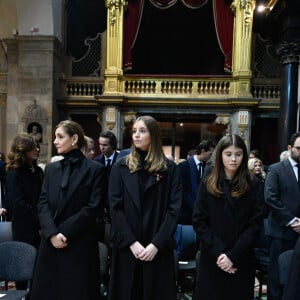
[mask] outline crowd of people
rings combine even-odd
[[[191,151],[186,159],[178,163],[164,154],[159,124],[152,116],[141,116],[132,124],[132,139],[131,148],[117,151],[118,138],[110,131],[101,132],[99,139],[100,156],[95,157],[95,141],[85,135],[81,125],[71,120],[62,121],[55,127],[53,143],[57,153],[43,170],[38,166],[39,142],[34,135],[26,133],[17,134],[6,159],[2,152],[0,158],[1,200],[0,215],[12,221],[13,240],[29,243],[38,249],[38,254],[30,297],[31,300],[62,299],[94,300],[101,299],[100,284],[99,242],[105,243],[109,249],[108,300],[175,300],[177,292],[174,253],[176,248],[175,233],[179,225],[194,226],[200,253],[193,299],[209,300],[232,299],[254,300],[255,248],[267,249],[270,260],[268,275],[268,300],[295,300],[299,289],[300,223],[300,132],[293,134],[288,145],[277,163],[265,166],[258,150],[248,151],[243,138],[234,134],[225,135],[218,142],[203,140]],[[281,253],[295,248],[288,283],[284,290],[280,284],[278,258]],[[24,288],[24,282],[16,282],[16,288]]]

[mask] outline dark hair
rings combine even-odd
[[[216,196],[220,196],[224,195],[223,186],[224,181],[226,178],[224,167],[222,159],[222,154],[223,150],[233,145],[238,148],[242,149],[243,153],[243,157],[242,162],[240,166],[231,181],[231,192],[232,196],[237,198],[243,195],[248,191],[250,187],[251,179],[247,164],[248,164],[247,148],[243,140],[240,136],[232,134],[233,135],[227,135],[221,138],[216,147],[215,161],[215,165],[212,172],[207,179],[207,188],[210,193]]]
[[[252,154],[257,158],[261,160],[262,160],[262,157],[260,151],[257,149],[252,149],[251,151],[250,149],[249,155],[251,153]]]
[[[294,146],[294,144],[297,138],[300,137],[300,132],[298,132],[294,133],[290,138],[289,143],[290,146]]]
[[[105,132],[101,132],[99,137],[105,138],[109,139],[109,144],[112,146],[113,150],[116,150],[117,146],[117,138],[113,132],[111,131],[103,131]]]
[[[78,137],[77,145],[79,149],[81,149],[86,146],[85,145],[84,132],[81,126],[81,125],[74,121],[70,120],[63,120],[65,121],[61,121],[58,125],[57,124],[54,131],[56,131],[57,128],[62,127],[67,134],[71,137],[75,135],[79,136]]]
[[[197,155],[201,154],[202,149],[207,152],[208,151],[212,148],[216,148],[214,147],[216,146],[214,142],[210,140],[204,140],[202,141],[201,141],[199,145],[198,145],[196,149],[196,153]]]
[[[29,134],[24,132],[25,133],[20,133],[16,135],[16,136],[13,140],[10,153],[8,155],[8,162],[6,168],[8,170],[15,168],[21,167],[26,165],[26,160],[25,153],[31,151],[37,147],[36,139]]]
[[[162,144],[162,140],[161,135],[160,128],[157,121],[153,117],[149,116],[142,116],[137,118],[133,125],[140,121],[143,121],[149,132],[151,139],[150,147],[149,148],[148,153],[145,159],[145,169],[150,172],[165,171],[167,168],[166,158],[163,151]],[[133,142],[131,146],[131,151],[127,158],[126,162],[127,162],[130,172],[134,172],[140,169],[141,167],[140,161],[140,157]]]

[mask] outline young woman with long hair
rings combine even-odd
[[[253,247],[262,225],[263,195],[257,181],[252,181],[247,165],[248,160],[247,149],[243,140],[237,135],[227,135],[220,140],[215,150],[215,164],[211,174],[201,183],[195,204],[193,216],[194,227],[201,245],[199,267],[194,299],[209,300],[231,299],[238,300],[252,300],[254,296],[254,284],[255,272],[253,260]]]
[[[132,128],[132,144],[130,154],[120,159],[112,168],[109,187],[109,199],[112,221],[112,262],[109,295],[109,300],[176,300],[175,266],[174,261],[174,234],[177,224],[178,215],[181,204],[181,186],[179,174],[176,164],[166,158],[163,152],[159,126],[156,120],[150,116],[141,116],[135,121]]]

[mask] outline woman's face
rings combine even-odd
[[[39,155],[39,150],[36,145],[32,150],[28,151],[25,153],[25,157],[28,164],[29,163],[31,165],[33,161],[37,160]]]
[[[60,154],[67,153],[73,149],[74,149],[74,146],[77,141],[77,139],[75,142],[76,137],[75,135],[71,137],[71,136],[66,133],[63,127],[58,127],[55,132],[55,135],[54,144],[57,150],[57,153]]]
[[[224,170],[226,174],[229,178],[232,178],[240,166],[242,162],[243,158],[243,151],[242,149],[232,145],[226,148],[222,151],[222,161],[224,166]]]
[[[132,130],[132,139],[135,146],[137,148],[143,151],[147,151],[149,149],[151,142],[151,137],[147,127],[146,126],[144,122],[144,121],[141,120],[134,123]]]
[[[254,174],[258,175],[262,173],[262,167],[260,162],[255,162],[254,166],[253,171]]]

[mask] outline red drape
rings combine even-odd
[[[224,68],[225,72],[231,72],[232,66],[232,57],[233,35],[233,14],[230,7],[232,1],[220,0],[213,0],[213,4],[214,18],[217,36],[220,47],[225,57]]]
[[[135,42],[139,29],[139,27],[143,10],[144,2],[144,0],[136,0],[134,1],[130,1],[125,12],[124,21],[124,59],[123,63],[125,72],[127,70],[133,69],[132,68],[132,54],[131,52]]]

